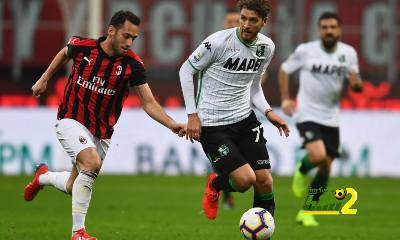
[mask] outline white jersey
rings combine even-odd
[[[275,46],[271,39],[260,33],[252,44],[247,44],[240,39],[239,28],[231,28],[214,33],[204,40],[200,45],[189,57],[188,61],[193,68],[199,73],[198,89],[196,99],[196,107],[203,126],[214,126],[232,124],[244,119],[249,116],[252,110],[251,103],[250,89],[254,79],[259,80],[269,64],[272,58]]]
[[[282,69],[289,75],[300,68],[300,85],[297,100],[297,108],[295,116],[297,122],[312,121],[326,126],[335,127],[339,126],[339,105],[340,95],[344,81],[350,72],[359,73],[357,54],[353,47],[341,42],[337,42],[337,49],[331,53],[325,52],[320,40],[302,44],[297,47],[295,51],[282,65]]]

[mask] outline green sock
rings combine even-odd
[[[304,174],[306,174],[317,165],[312,164],[309,158],[308,154],[306,154],[302,159],[301,161],[300,172]]]
[[[313,189],[326,189],[327,185],[328,185],[329,175],[325,174],[322,174],[319,172],[318,171],[312,182],[310,186],[312,190]],[[319,197],[320,196],[324,193],[322,192],[315,194],[313,199],[314,201],[318,201]]]
[[[265,193],[258,193],[254,192],[253,207],[260,207],[265,209],[273,216],[274,216],[275,204],[274,198],[274,194],[273,192]]]

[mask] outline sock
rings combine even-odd
[[[273,192],[265,193],[260,193],[254,192],[253,208],[254,207],[260,207],[265,209],[273,216],[274,216],[275,204],[274,198],[274,194]]]
[[[315,165],[312,163],[310,161],[308,154],[306,154],[302,159],[301,161],[300,172],[304,174],[306,174],[317,165]]]
[[[82,170],[80,170],[78,175],[73,185],[72,194],[72,205],[73,227],[72,231],[76,231],[82,228],[85,228],[85,219],[91,198],[92,192],[92,187],[97,177],[97,174],[93,172]]]
[[[70,176],[70,172],[65,172],[48,172],[39,176],[39,183],[42,185],[48,186],[49,185],[53,186],[59,190],[65,193],[67,193],[66,185],[69,177]]]
[[[230,176],[219,175],[213,180],[212,185],[216,190],[220,191],[222,190],[232,192],[239,192],[233,181],[228,177]]]
[[[317,172],[316,176],[315,176],[310,185],[311,189],[326,189],[328,183],[329,177],[330,176],[326,174],[322,174],[319,172]],[[313,198],[314,201],[318,201],[319,197],[320,196],[324,193],[322,191],[320,192],[315,194]]]

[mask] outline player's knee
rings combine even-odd
[[[268,176],[266,177],[261,179],[257,179],[257,183],[256,184],[257,189],[262,192],[272,192],[273,184],[273,180],[272,176]]]
[[[236,180],[236,187],[238,188],[237,190],[242,193],[246,191],[250,188],[256,183],[256,179],[255,175],[245,175]]]
[[[85,159],[83,162],[81,169],[82,170],[90,171],[92,172],[99,173],[100,170],[102,165],[101,159],[97,156],[93,156],[93,157]]]
[[[309,153],[309,155],[310,161],[314,163],[319,165],[323,163],[325,160],[326,162],[327,157],[326,153],[320,152],[316,152],[312,153]]]

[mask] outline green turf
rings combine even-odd
[[[234,194],[236,205],[233,211],[222,209],[216,221],[209,221],[200,213],[205,177],[117,176],[100,176],[96,183],[86,225],[88,232],[102,240],[106,239],[175,240],[227,240],[242,239],[237,226],[241,214],[252,205],[252,191],[245,194]],[[342,188],[351,187],[357,190],[358,200],[352,207],[358,209],[357,215],[317,216],[321,227],[307,228],[298,225],[293,221],[302,202],[292,196],[290,185],[291,178],[276,177],[274,182],[277,209],[275,218],[277,227],[274,239],[347,239],[399,239],[400,233],[400,179],[381,178],[377,179],[337,178],[331,180],[329,188]],[[30,177],[10,177],[0,176],[0,240],[26,240],[69,239],[71,224],[71,198],[66,195],[51,188],[45,188],[32,203],[23,202],[22,193],[23,187]]]

